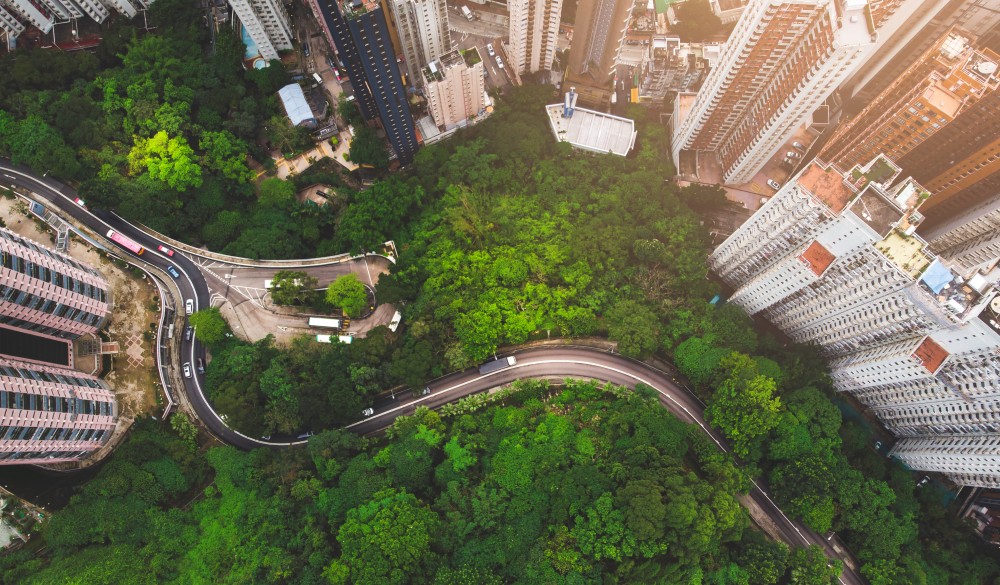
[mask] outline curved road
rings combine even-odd
[[[455,373],[433,381],[430,395],[397,394],[397,400],[376,406],[376,414],[345,427],[360,434],[376,432],[390,425],[397,417],[410,414],[419,406],[435,408],[464,397],[524,378],[573,378],[592,379],[629,387],[642,383],[659,392],[661,403],[680,419],[699,426],[724,451],[728,451],[724,438],[705,423],[702,404],[667,374],[640,362],[600,350],[578,347],[547,347],[518,351],[516,365],[483,376],[475,369]],[[179,253],[171,259],[156,251],[157,241],[109,214],[98,211],[92,212],[74,203],[75,191],[53,180],[37,176],[0,158],[0,184],[22,187],[45,199],[101,235],[109,229],[119,230],[148,248],[144,260],[162,269],[172,263],[182,274],[176,281],[183,295],[194,300],[197,308],[208,306],[209,294],[205,279],[194,264]],[[307,441],[266,441],[248,437],[229,428],[210,407],[195,373],[195,378],[184,379],[186,394],[197,415],[213,434],[229,444],[245,449],[301,445]],[[781,511],[761,485],[754,482],[750,496],[781,532],[787,543],[822,546],[830,558],[842,558],[822,536],[791,520]],[[183,360],[192,362],[202,350],[196,339],[182,344]],[[865,585],[860,576],[846,566],[839,582],[847,585]],[[179,301],[178,311],[183,311],[183,301]],[[128,258],[129,254],[120,251],[121,256]]]

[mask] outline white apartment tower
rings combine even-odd
[[[718,66],[712,69],[689,109],[675,108],[672,155],[678,165],[681,150],[698,151],[700,156],[717,156],[721,164],[723,182],[729,184],[747,183],[790,137],[866,58],[874,47],[877,37],[869,0],[750,0],[727,43]]]
[[[992,476],[976,466],[931,467],[907,445],[946,444],[1000,431],[1000,302],[995,289],[998,274],[964,266],[947,257],[938,258],[914,231],[923,218],[916,209],[930,194],[910,178],[898,181],[899,167],[881,156],[848,172],[816,161],[808,165],[712,254],[710,261],[714,271],[735,290],[730,300],[753,314],[762,314],[797,342],[818,344],[831,359],[831,376],[837,391],[848,392],[869,407],[893,433],[902,438],[895,454],[912,468],[944,472],[961,484],[1000,487],[1000,453],[995,452]]]
[[[471,118],[477,115],[485,108],[483,63],[476,57],[470,66],[462,54],[457,50],[453,50],[422,69],[425,95],[428,100],[430,113],[436,125],[447,131],[465,124]],[[473,49],[470,54],[477,54]]]
[[[293,37],[290,27],[287,13],[281,0],[229,0],[231,7],[256,45],[262,57],[267,61],[279,59],[279,51],[291,50]]]
[[[19,35],[25,28],[25,22],[45,33],[49,33],[55,24],[68,22],[78,19],[88,17],[99,23],[107,19],[111,14],[109,9],[113,9],[129,18],[133,18],[137,13],[136,7],[128,0],[0,0],[0,29],[12,37]],[[150,3],[144,1],[144,6]]]
[[[928,241],[935,252],[968,270],[979,268],[988,271],[994,268],[1000,258],[1000,194],[991,199],[955,217],[923,235]]]
[[[556,49],[561,14],[562,0],[509,0],[509,56],[512,61],[510,65],[520,74],[530,73],[551,69]]]
[[[447,7],[445,0],[392,0],[391,5],[391,12],[401,47],[403,56],[410,72],[414,73],[451,50],[451,37],[449,31]]]

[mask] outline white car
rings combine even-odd
[[[504,65],[499,55],[498,54],[495,58],[497,65],[499,69],[504,69]]]
[[[778,190],[782,187],[779,183],[772,179],[768,179],[767,181],[767,185],[771,188],[775,190]]]
[[[493,57],[496,55],[492,44],[488,43],[486,46],[487,51],[489,55],[489,56]]]
[[[184,376],[186,378],[190,378],[192,377],[191,366],[190,362],[185,362],[182,367]]]
[[[365,417],[369,417],[373,415],[374,413],[374,409],[372,408],[367,408],[362,411],[362,415]]]
[[[186,300],[185,301],[185,306],[186,314],[189,315],[193,314],[194,310],[194,304],[192,299],[188,299]]]

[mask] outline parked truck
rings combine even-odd
[[[516,364],[516,358],[512,356],[508,357],[486,362],[479,367],[479,374],[484,375],[507,368]]]
[[[461,8],[462,13],[468,21],[473,21],[474,17],[472,11],[467,7],[469,6],[462,5]]]

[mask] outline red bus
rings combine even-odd
[[[137,255],[143,254],[144,248],[131,239],[113,230],[109,230],[107,234],[108,238],[124,248],[132,252]]]

